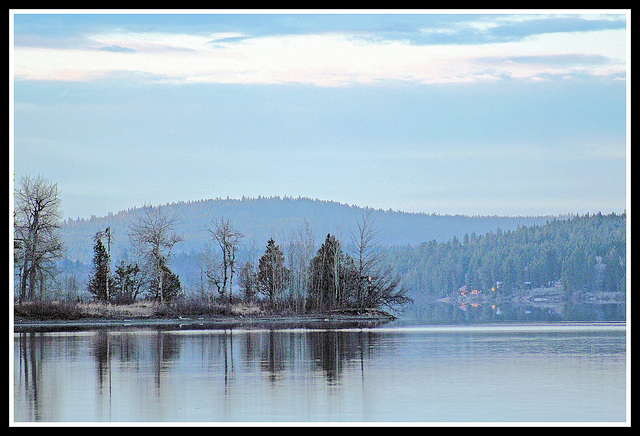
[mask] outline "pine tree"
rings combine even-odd
[[[162,260],[160,266],[161,272],[158,276],[154,276],[151,281],[151,287],[153,294],[152,296],[158,300],[165,303],[169,303],[179,296],[182,290],[179,276],[173,273],[166,264],[166,261]],[[162,287],[157,283],[158,279],[162,281]]]
[[[106,248],[99,237],[95,237],[93,265],[92,275],[88,284],[88,290],[94,297],[96,299],[103,301],[109,301],[108,291],[109,287],[112,287],[112,279],[109,275],[109,267],[108,265],[109,259]]]
[[[142,272],[137,263],[134,264],[126,263],[123,259],[116,269],[113,280],[113,288],[112,297],[116,302],[130,303],[135,301],[142,288],[145,281]]]
[[[285,259],[283,253],[272,238],[270,238],[267,245],[265,252],[259,260],[257,279],[257,288],[260,293],[268,297],[271,304],[273,305],[277,296],[286,289],[289,279],[289,271],[285,266]]]
[[[329,233],[321,246],[312,260],[309,269],[309,291],[310,297],[309,301],[310,309],[315,310],[330,310],[336,308],[342,298],[341,280],[340,273],[344,257],[339,241]]]

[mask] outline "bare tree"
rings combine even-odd
[[[54,275],[55,260],[62,256],[63,248],[63,243],[57,231],[60,227],[61,215],[59,193],[57,184],[51,183],[41,176],[34,177],[27,176],[20,178],[19,187],[15,193],[14,204],[14,259],[19,279],[19,301],[34,300],[36,288],[39,288],[39,296],[43,297],[45,278]]]
[[[386,266],[384,269],[373,271],[371,275],[367,276],[364,296],[363,307],[368,308],[374,308],[387,307],[394,310],[400,310],[403,305],[412,301],[412,299],[406,295],[407,289],[401,286],[400,281],[400,277],[396,274],[394,274],[390,266]]]
[[[356,298],[356,304],[360,307],[364,307],[365,303],[366,292],[369,288],[372,281],[372,277],[379,267],[381,263],[381,258],[378,241],[379,231],[375,228],[375,224],[371,209],[367,209],[363,214],[360,220],[357,221],[355,229],[351,231],[351,238],[352,242],[355,247],[355,266],[357,271]]]
[[[176,218],[167,216],[160,208],[144,207],[144,214],[140,217],[138,221],[131,226],[129,236],[133,246],[137,249],[142,258],[151,270],[156,279],[152,282],[155,284],[155,293],[162,303],[164,303],[163,283],[163,278],[167,263],[174,245],[182,240],[182,237],[173,232],[176,222]]]
[[[297,231],[292,234],[290,242],[288,246],[287,255],[290,273],[290,284],[289,288],[292,295],[292,299],[301,304],[300,308],[304,308],[306,303],[304,299],[306,295],[307,291],[309,277],[308,272],[308,268],[315,251],[315,239],[309,222],[305,219]]]
[[[209,294],[208,290],[210,285],[215,286],[221,298],[223,295],[223,270],[221,262],[218,260],[216,256],[208,246],[205,251],[199,256],[198,263],[200,269],[201,277],[200,291],[202,296],[208,298]],[[209,287],[205,285],[204,276],[207,278],[206,283]]]
[[[214,221],[207,229],[220,249],[222,254],[221,263],[221,286],[217,286],[221,291],[221,296],[224,298],[227,293],[227,281],[229,284],[228,292],[229,302],[231,302],[232,295],[233,278],[235,271],[235,261],[236,251],[239,244],[244,235],[234,228],[230,220],[223,217]]]
[[[244,296],[245,301],[249,302],[253,301],[257,292],[257,279],[253,264],[249,261],[246,261],[244,265],[240,270],[239,275],[239,282],[240,288]]]
[[[376,228],[371,209],[367,209],[360,220],[356,224],[356,229],[351,232],[351,238],[356,250],[355,256],[356,282],[356,303],[359,308],[377,308],[383,306],[396,309],[412,300],[406,296],[406,289],[402,288],[399,277],[393,273],[392,268],[385,263],[379,245],[378,238],[379,232]]]

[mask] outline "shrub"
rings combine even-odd
[[[43,300],[41,301],[27,302],[15,304],[14,307],[14,315],[31,319],[60,319],[64,320],[79,319],[83,317],[82,311],[75,302],[64,302]]]

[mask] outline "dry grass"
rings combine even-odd
[[[232,304],[230,310],[232,315],[237,316],[247,316],[245,317],[258,316],[263,314],[263,310],[259,307],[253,303],[240,303],[236,304]]]
[[[77,305],[81,312],[86,317],[104,317],[108,318],[115,317],[153,317],[156,311],[157,305],[156,303],[144,301],[146,302],[139,302],[123,305],[115,305],[97,302],[79,303]]]
[[[81,303],[50,301],[37,301],[39,302],[20,303],[14,305],[14,314],[19,317],[31,319],[65,319],[98,318],[169,318],[181,316],[232,316],[251,317],[263,314],[263,309],[253,303],[238,303],[231,305],[223,305],[215,303],[207,303],[192,301],[183,301],[168,305],[163,305],[150,301],[142,301],[129,304],[122,304],[118,305],[99,302],[79,302]]]

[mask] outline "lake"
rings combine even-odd
[[[13,415],[16,423],[43,422],[116,422],[241,423],[245,422],[344,423],[581,422],[623,422],[627,419],[626,328],[624,323],[497,324],[493,325],[397,326],[392,323],[377,328],[325,329],[271,329],[175,330],[150,329],[14,333],[14,358]]]

